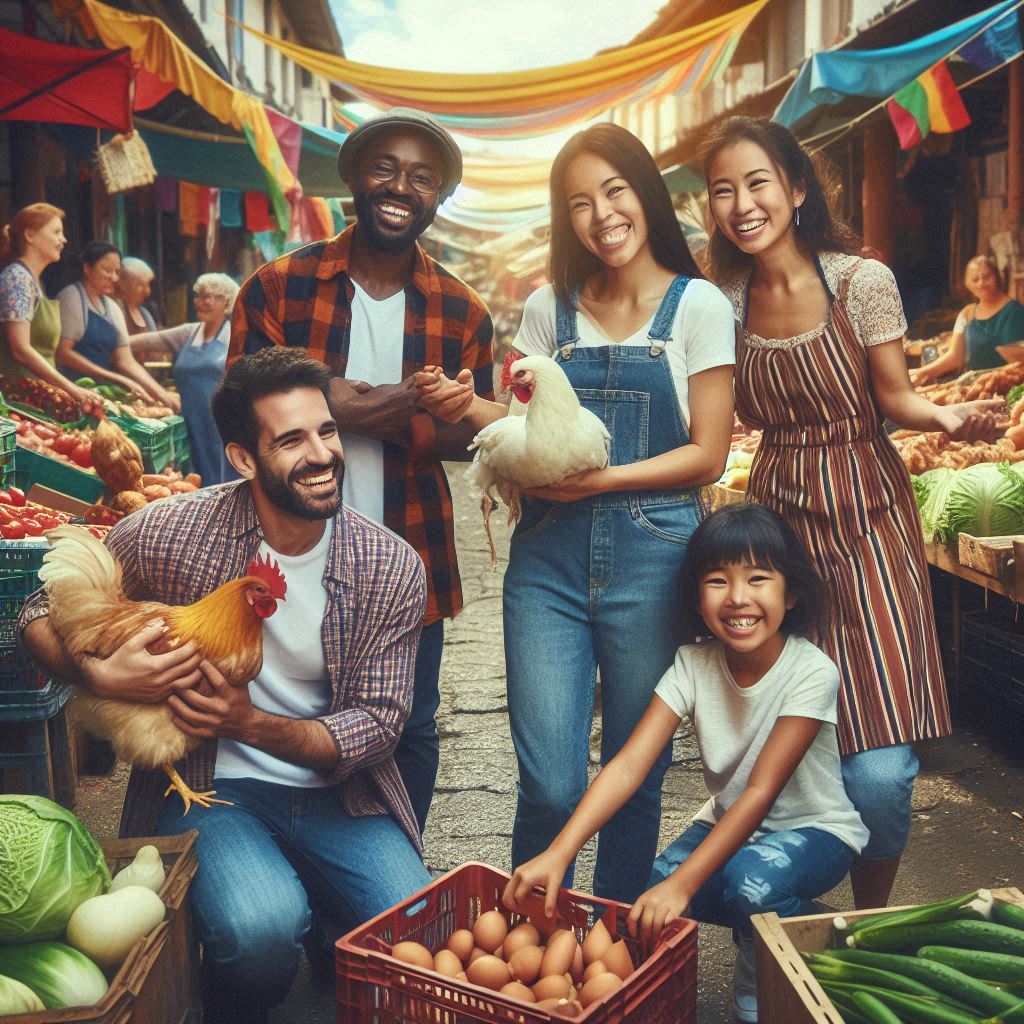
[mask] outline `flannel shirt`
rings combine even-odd
[[[354,225],[335,237],[294,250],[261,267],[244,283],[234,305],[228,362],[270,344],[301,347],[344,378],[348,359],[354,287],[347,271]],[[452,378],[463,368],[471,369],[477,394],[493,399],[491,318],[478,294],[416,246],[412,280],[407,287],[402,373],[404,380],[425,365],[439,365]],[[384,443],[384,525],[412,544],[427,568],[428,599],[424,625],[458,614],[462,607],[462,592],[455,546],[451,492],[440,462],[409,460],[406,448]]]
[[[337,765],[327,780],[338,785],[340,800],[349,816],[391,814],[419,851],[419,831],[392,753],[411,709],[414,664],[425,601],[424,569],[411,547],[383,527],[347,508],[337,514],[323,581],[329,597],[321,635],[332,692],[330,711],[321,718],[337,746]],[[105,541],[122,566],[124,591],[128,598],[183,605],[194,603],[224,583],[244,575],[263,538],[248,484],[243,480],[155,502],[115,525]],[[153,834],[168,780],[163,771],[135,768],[131,774],[122,813],[121,835],[130,836]],[[203,742],[176,766],[187,784],[198,792],[213,788],[217,740]],[[19,636],[30,622],[50,612],[45,592],[39,590],[26,602],[18,621]]]

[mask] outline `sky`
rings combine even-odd
[[[457,72],[506,71],[553,65],[588,58],[601,49],[622,45],[651,23],[665,0],[330,0],[347,58],[361,62],[408,69]]]

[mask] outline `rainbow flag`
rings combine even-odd
[[[921,142],[930,132],[949,133],[959,130],[970,124],[970,118],[945,61],[940,61],[897,92],[886,104],[886,109],[896,131],[901,149],[909,149]]]

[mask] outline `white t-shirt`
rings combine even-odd
[[[263,622],[263,663],[260,673],[249,685],[250,700],[255,707],[272,714],[295,719],[314,719],[328,714],[332,700],[332,690],[321,637],[322,624],[326,614],[328,597],[323,581],[333,530],[333,520],[327,519],[322,540],[308,552],[296,557],[284,556],[261,543],[259,553],[278,562],[287,584],[286,599],[278,603],[276,612]],[[214,778],[253,778],[289,786],[311,788],[328,786],[323,776],[314,770],[286,762],[256,748],[231,740],[219,739]]]
[[[354,289],[349,353],[345,377],[351,380],[360,380],[375,386],[398,383],[402,380],[402,370],[406,301],[404,289],[383,300],[375,300],[353,281]],[[383,444],[380,440],[342,431],[341,436],[345,460],[345,473],[343,485],[343,503],[379,523],[384,523],[384,485]]]
[[[706,280],[694,279],[684,289],[672,327],[672,340],[665,349],[676,390],[684,423],[689,428],[688,377],[712,367],[735,364],[735,326],[732,306],[719,289]],[[512,345],[525,355],[541,354],[554,357],[557,352],[556,335],[556,295],[550,283],[532,293],[525,303],[521,325]],[[615,344],[581,306],[577,318],[580,345],[589,347]],[[649,346],[648,336],[654,315],[636,332],[618,344]]]
[[[811,826],[833,834],[859,853],[870,835],[848,797],[843,784],[836,729],[839,671],[829,658],[806,639],[790,635],[776,663],[757,683],[748,687],[738,687],[727,665],[723,647],[717,640],[679,647],[674,662],[657,685],[656,693],[679,717],[691,716],[702,761],[704,778],[710,798],[693,819],[715,825],[746,788],[754,765],[779,717],[786,716],[807,717],[822,723],[814,740],[754,836]]]

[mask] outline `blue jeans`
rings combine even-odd
[[[504,631],[510,725],[519,765],[518,799],[512,841],[512,863],[515,867],[543,851],[564,825],[587,788],[590,738],[597,671],[600,667],[602,706],[601,762],[606,764],[622,747],[649,704],[656,685],[683,640],[678,590],[679,575],[688,540],[699,520],[692,501],[636,503],[631,497],[618,507],[591,508],[585,505],[529,505],[513,538],[504,585]],[[631,903],[646,885],[657,849],[663,776],[671,760],[667,746],[635,795],[600,831],[593,891],[599,897]],[[564,884],[572,884],[571,865]]]
[[[165,802],[156,831],[163,836],[198,829],[197,854],[200,867],[190,890],[190,903],[198,937],[204,947],[205,963],[213,969],[221,986],[238,993],[255,1006],[274,1006],[286,997],[298,967],[303,940],[310,928],[311,901],[348,931],[427,885],[431,879],[411,842],[389,815],[350,817],[344,810],[336,788],[297,788],[251,779],[219,779],[216,784],[218,798],[233,801],[234,806],[192,807],[187,816],[176,793]]]
[[[911,828],[913,785],[921,766],[910,743],[855,752],[841,758],[842,775],[847,794],[870,833],[870,839],[859,857],[869,861],[884,860],[901,855],[906,846]]]
[[[435,717],[440,703],[439,688],[439,677],[444,637],[442,620],[423,628],[415,661],[413,702],[410,714],[394,753],[395,760],[410,800],[421,835],[424,831],[432,799],[439,761],[439,742]]]
[[[782,917],[816,913],[813,900],[836,886],[848,872],[854,857],[853,850],[833,834],[814,828],[801,828],[768,834],[748,842],[705,882],[693,897],[687,915],[698,921],[732,928],[745,936],[751,933],[750,919],[752,915],[773,912]],[[695,822],[658,856],[647,888],[664,880],[695,851],[712,829],[704,822]]]

